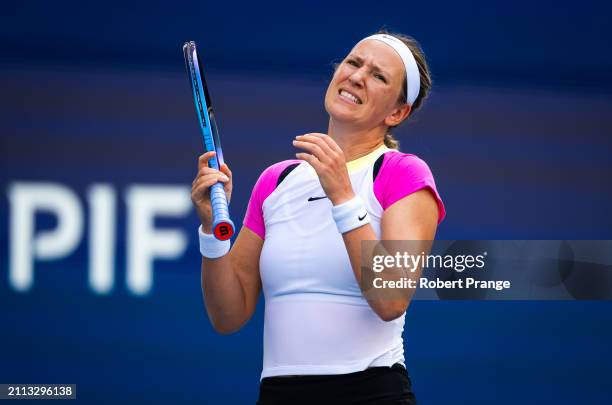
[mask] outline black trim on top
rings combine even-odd
[[[278,178],[276,185],[276,187],[278,187],[288,174],[297,167],[300,163],[293,163],[285,168],[281,173]]]
[[[373,181],[377,179],[376,178],[379,172],[383,162],[385,154],[383,153],[375,162],[373,168]]]

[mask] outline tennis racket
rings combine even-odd
[[[192,89],[198,122],[202,133],[206,152],[215,151],[216,155],[209,160],[209,167],[219,170],[224,161],[217,127],[210,97],[202,69],[202,65],[197,54],[195,42],[191,41],[183,44],[183,50],[186,66]],[[210,193],[213,221],[213,233],[218,240],[228,240],[234,233],[234,225],[230,218],[227,199],[222,182],[218,182],[210,187]]]

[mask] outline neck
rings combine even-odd
[[[385,128],[379,128],[362,129],[352,126],[337,122],[330,118],[328,129],[328,134],[339,146],[343,151],[347,162],[352,161],[368,154],[381,146],[384,142]]]

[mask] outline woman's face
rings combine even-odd
[[[397,103],[405,75],[403,63],[399,55],[389,46],[381,41],[373,40],[366,40],[357,44],[336,70],[327,91],[325,98],[325,107],[330,116],[336,121],[350,123],[354,125],[366,128],[371,128],[382,125],[390,126],[399,124],[407,115],[401,112],[402,105]],[[404,110],[407,105],[403,104]]]

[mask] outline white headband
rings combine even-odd
[[[412,105],[418,96],[420,88],[420,76],[417,64],[412,53],[405,43],[393,36],[385,34],[374,34],[363,39],[358,43],[371,39],[380,41],[388,45],[395,50],[402,60],[405,68],[407,80],[407,87],[406,91],[408,104]]]

